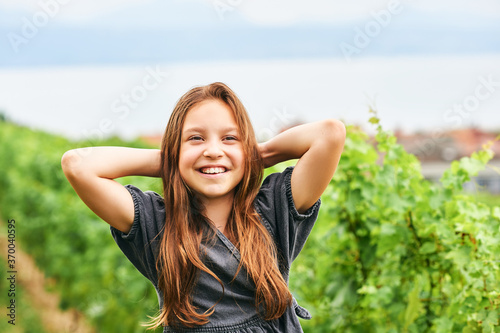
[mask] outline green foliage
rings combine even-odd
[[[313,311],[313,320],[301,322],[306,332],[500,332],[500,267],[498,234],[500,230],[500,207],[477,202],[461,192],[463,183],[470,180],[493,156],[488,146],[469,157],[454,162],[441,179],[442,187],[422,179],[420,162],[412,155],[407,153],[392,134],[379,127],[373,143],[357,128],[349,126],[344,151],[337,172],[323,196],[319,219],[304,249],[292,268],[291,287],[299,302]],[[378,125],[378,118],[374,117],[369,121]]]
[[[78,146],[92,146],[89,142],[74,143],[63,138],[35,131],[9,123],[0,123],[0,187],[0,214],[3,221],[13,218],[17,221],[17,245],[35,258],[37,264],[54,283],[51,288],[58,292],[61,297],[61,309],[74,308],[83,313],[100,332],[144,332],[139,323],[148,321],[147,315],[154,315],[158,309],[157,297],[153,287],[132,265],[121,252],[112,239],[108,225],[91,212],[78,197],[61,171],[60,161],[64,152]],[[131,177],[126,179],[120,179],[122,183],[131,182],[145,190],[149,189],[156,190],[162,185],[145,178]],[[124,145],[132,147],[146,147],[141,142],[126,142],[112,139],[97,144],[102,145]]]
[[[484,192],[479,192],[472,195],[471,196],[471,200],[475,201],[479,201],[486,204],[491,207],[498,206],[500,202],[500,195],[496,194],[497,195]]]
[[[414,156],[405,152],[392,134],[379,128],[373,142],[360,129],[350,126],[339,168],[323,196],[319,219],[303,251],[292,267],[291,288],[300,304],[311,310],[314,319],[302,322],[306,332],[499,332],[500,276],[500,244],[496,238],[500,230],[500,207],[493,201],[485,205],[462,193],[462,184],[482,168],[492,156],[488,147],[451,165],[438,186],[423,179],[419,162]],[[63,175],[60,165],[61,154],[72,148],[96,145],[119,145],[133,147],[147,147],[139,142],[124,142],[114,139],[103,142],[71,142],[62,138],[0,121],[0,215],[3,220],[16,218],[18,245],[34,257],[38,265],[54,283],[50,287],[61,294],[61,308],[75,308],[83,313],[98,330],[104,332],[145,332],[138,321],[144,322],[157,311],[157,297],[151,285],[128,261],[112,240],[108,225],[95,216],[79,199]],[[123,184],[132,183],[144,190],[153,190],[161,193],[161,182],[150,178],[128,177],[119,181]],[[266,174],[283,169],[288,163],[266,170]],[[379,124],[375,115],[369,122]]]

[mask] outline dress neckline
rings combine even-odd
[[[223,243],[235,257],[239,262],[241,260],[241,256],[239,251],[233,243],[218,229],[216,229],[216,233],[219,238]]]

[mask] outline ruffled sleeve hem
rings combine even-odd
[[[292,215],[294,220],[298,222],[302,221],[311,217],[315,215],[319,209],[321,203],[321,199],[318,199],[307,211],[303,213],[299,213],[295,205],[293,198],[291,184],[291,178],[294,167],[287,167],[284,172],[285,179],[285,185],[286,195],[290,212]]]
[[[113,233],[125,240],[133,240],[137,232],[140,227],[140,221],[139,204],[140,200],[135,192],[135,187],[131,185],[125,185],[124,187],[128,190],[131,195],[133,199],[134,209],[134,218],[132,226],[129,232],[125,233],[111,226],[111,229]]]

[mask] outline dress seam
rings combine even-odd
[[[232,325],[217,326],[211,327],[203,327],[187,329],[182,328],[180,329],[176,329],[169,327],[164,327],[164,332],[173,333],[207,333],[217,332],[221,333],[228,332],[226,333],[233,332],[238,332],[234,330],[244,330],[248,328],[254,327],[257,325],[261,326],[263,324],[267,324],[262,318],[257,315],[244,322]]]

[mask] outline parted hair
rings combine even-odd
[[[203,313],[193,305],[191,294],[200,270],[209,274],[221,284],[221,292],[224,292],[223,282],[204,264],[200,250],[201,242],[205,239],[207,227],[214,229],[204,214],[204,208],[194,192],[182,180],[179,169],[179,159],[182,130],[187,113],[197,104],[209,100],[215,100],[225,103],[232,111],[239,131],[244,153],[244,176],[235,189],[232,209],[225,230],[240,252],[241,258],[236,275],[243,269],[255,284],[255,305],[258,313],[266,320],[280,318],[292,301],[292,296],[278,268],[277,250],[270,234],[260,221],[253,204],[260,187],[263,175],[263,162],[260,156],[256,139],[248,114],[240,100],[232,90],[223,83],[217,82],[204,86],[196,87],[190,90],[179,99],[169,119],[161,144],[161,176],[163,183],[166,217],[158,253],[157,265],[158,275],[158,286],[163,296],[163,306],[158,316],[152,319],[151,328],[156,328],[162,325],[192,327],[208,323],[210,315],[215,311],[215,304]]]

